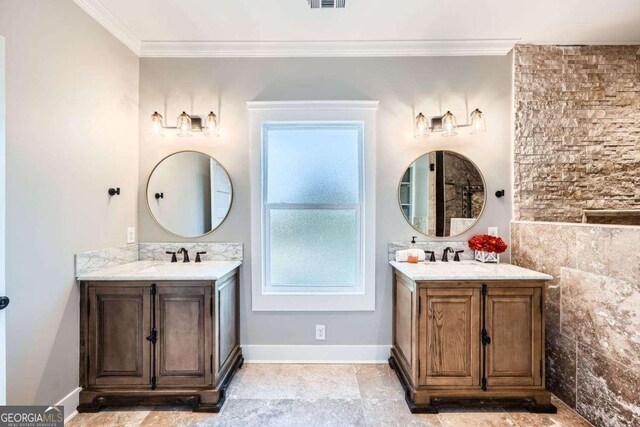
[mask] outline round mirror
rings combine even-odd
[[[171,155],[162,160],[153,170],[147,184],[147,200],[150,212],[158,224],[170,232],[183,237],[198,237],[214,231],[224,220],[227,216],[231,206],[233,192],[230,178],[225,168],[213,158],[203,153],[192,151],[183,151]]]
[[[407,221],[419,232],[431,237],[446,237],[458,235],[469,229],[477,220],[483,211],[486,199],[484,178],[475,164],[463,155],[449,151],[432,151],[418,158],[405,171],[399,184],[398,195],[400,207]]]

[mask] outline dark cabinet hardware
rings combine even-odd
[[[190,261],[188,250],[184,248],[180,248],[177,253],[179,254],[183,254],[183,262],[185,263],[189,263]]]
[[[157,342],[157,329],[153,328],[151,331],[150,335],[146,337],[146,340],[150,341],[151,343],[155,345]]]
[[[166,251],[166,254],[168,254],[172,255],[171,262],[173,263],[177,262],[177,259],[176,252]]]
[[[486,364],[487,357],[486,354],[486,346],[490,343],[490,339],[487,334],[486,327],[486,299],[488,290],[486,284],[482,284],[481,297],[482,295],[481,304],[481,332],[482,354],[482,371],[481,388],[483,391],[487,391]]]
[[[10,299],[6,296],[2,296],[1,298],[0,296],[0,310],[2,310],[6,308],[9,304],[10,303]]]
[[[109,188],[108,191],[109,196],[121,195],[120,194],[120,189],[119,187],[117,188]]]
[[[155,193],[155,198],[156,200],[161,199],[165,198],[164,197],[164,193]]]
[[[429,262],[434,262],[436,261],[435,256],[435,252],[433,251],[423,251],[425,252],[425,256],[429,254],[430,254],[429,258]]]
[[[151,333],[147,340],[151,341],[152,349],[152,354],[155,355],[156,353],[157,334],[156,321],[156,310],[157,290],[157,286],[155,283],[151,285],[151,305]],[[157,384],[157,380],[156,376],[157,366],[156,357],[152,357],[152,362],[151,371],[152,375],[151,380],[151,389],[155,391]]]
[[[448,253],[454,253],[454,252],[453,248],[449,247],[448,247],[444,249],[442,259],[443,262],[448,262]]]
[[[495,192],[495,196],[498,198],[500,198],[504,196],[505,194],[505,190],[499,190]]]
[[[463,250],[457,250],[459,251],[455,251],[454,261],[460,262],[460,254],[466,252]]]
[[[491,339],[486,330],[487,329],[483,329],[481,333],[481,341],[484,346],[491,344]]]
[[[416,240],[417,236],[412,236],[412,238],[411,243],[414,244],[416,243]]]
[[[204,251],[202,252],[198,252],[196,253],[196,257],[195,261],[196,263],[200,263],[201,261],[201,255],[208,253]]]

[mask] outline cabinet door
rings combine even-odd
[[[158,334],[158,339],[156,347],[157,381],[158,386],[167,385],[197,385],[202,386],[211,384],[212,346],[212,301],[211,286],[167,285],[158,285],[157,292],[156,319]]]
[[[479,338],[480,332],[479,325],[480,289],[468,288],[438,289],[429,288],[420,290],[419,341],[420,385],[456,385],[475,386],[480,384],[479,363]]]
[[[150,332],[150,287],[129,287],[101,285],[89,288],[88,317],[88,384],[93,386],[114,385],[150,385],[150,366],[151,344],[146,338]]]
[[[487,331],[491,341],[486,348],[486,374],[488,386],[502,386],[541,385],[542,372],[542,351],[541,288],[493,288],[489,286],[486,299],[486,323]]]

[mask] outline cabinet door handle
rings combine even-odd
[[[157,330],[154,328],[153,328],[150,335],[146,337],[146,340],[150,341],[152,344],[156,344],[157,340]]]
[[[2,296],[1,298],[0,296],[0,310],[2,310],[6,308],[9,304],[10,303],[10,299],[6,296]]]

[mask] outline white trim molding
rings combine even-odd
[[[376,364],[387,363],[389,358],[391,345],[242,345],[243,355],[246,363],[314,363],[321,364],[325,363],[342,364]]]
[[[68,423],[71,419],[77,415],[78,413],[76,409],[79,404],[79,394],[82,389],[81,387],[78,387],[72,391],[58,402],[57,401],[56,406],[64,406],[64,412],[66,416],[64,420],[64,424]]]
[[[250,111],[263,110],[267,110],[306,109],[310,110],[327,109],[346,109],[373,110],[377,110],[379,103],[377,100],[344,100],[340,101],[324,100],[315,100],[313,101],[248,101],[247,106]]]
[[[387,57],[462,56],[482,56],[505,55],[512,50],[518,39],[480,39],[476,40],[419,40],[397,41],[142,41],[140,57],[217,58],[290,57]]]
[[[299,312],[322,311],[375,311],[375,209],[376,169],[375,121],[378,101],[370,100],[333,100],[313,101],[274,101],[248,102],[250,125],[251,219],[251,277],[252,295],[251,302],[253,311],[295,311]],[[265,292],[264,285],[263,251],[262,182],[263,130],[265,123],[294,122],[357,122],[362,123],[364,173],[362,182],[363,196],[363,209],[361,214],[363,243],[361,256],[362,287],[358,292],[317,294],[309,293],[285,293],[277,294]]]
[[[140,56],[141,50],[141,41],[110,11],[98,0],[73,0],[76,4],[114,36],[137,55]]]

